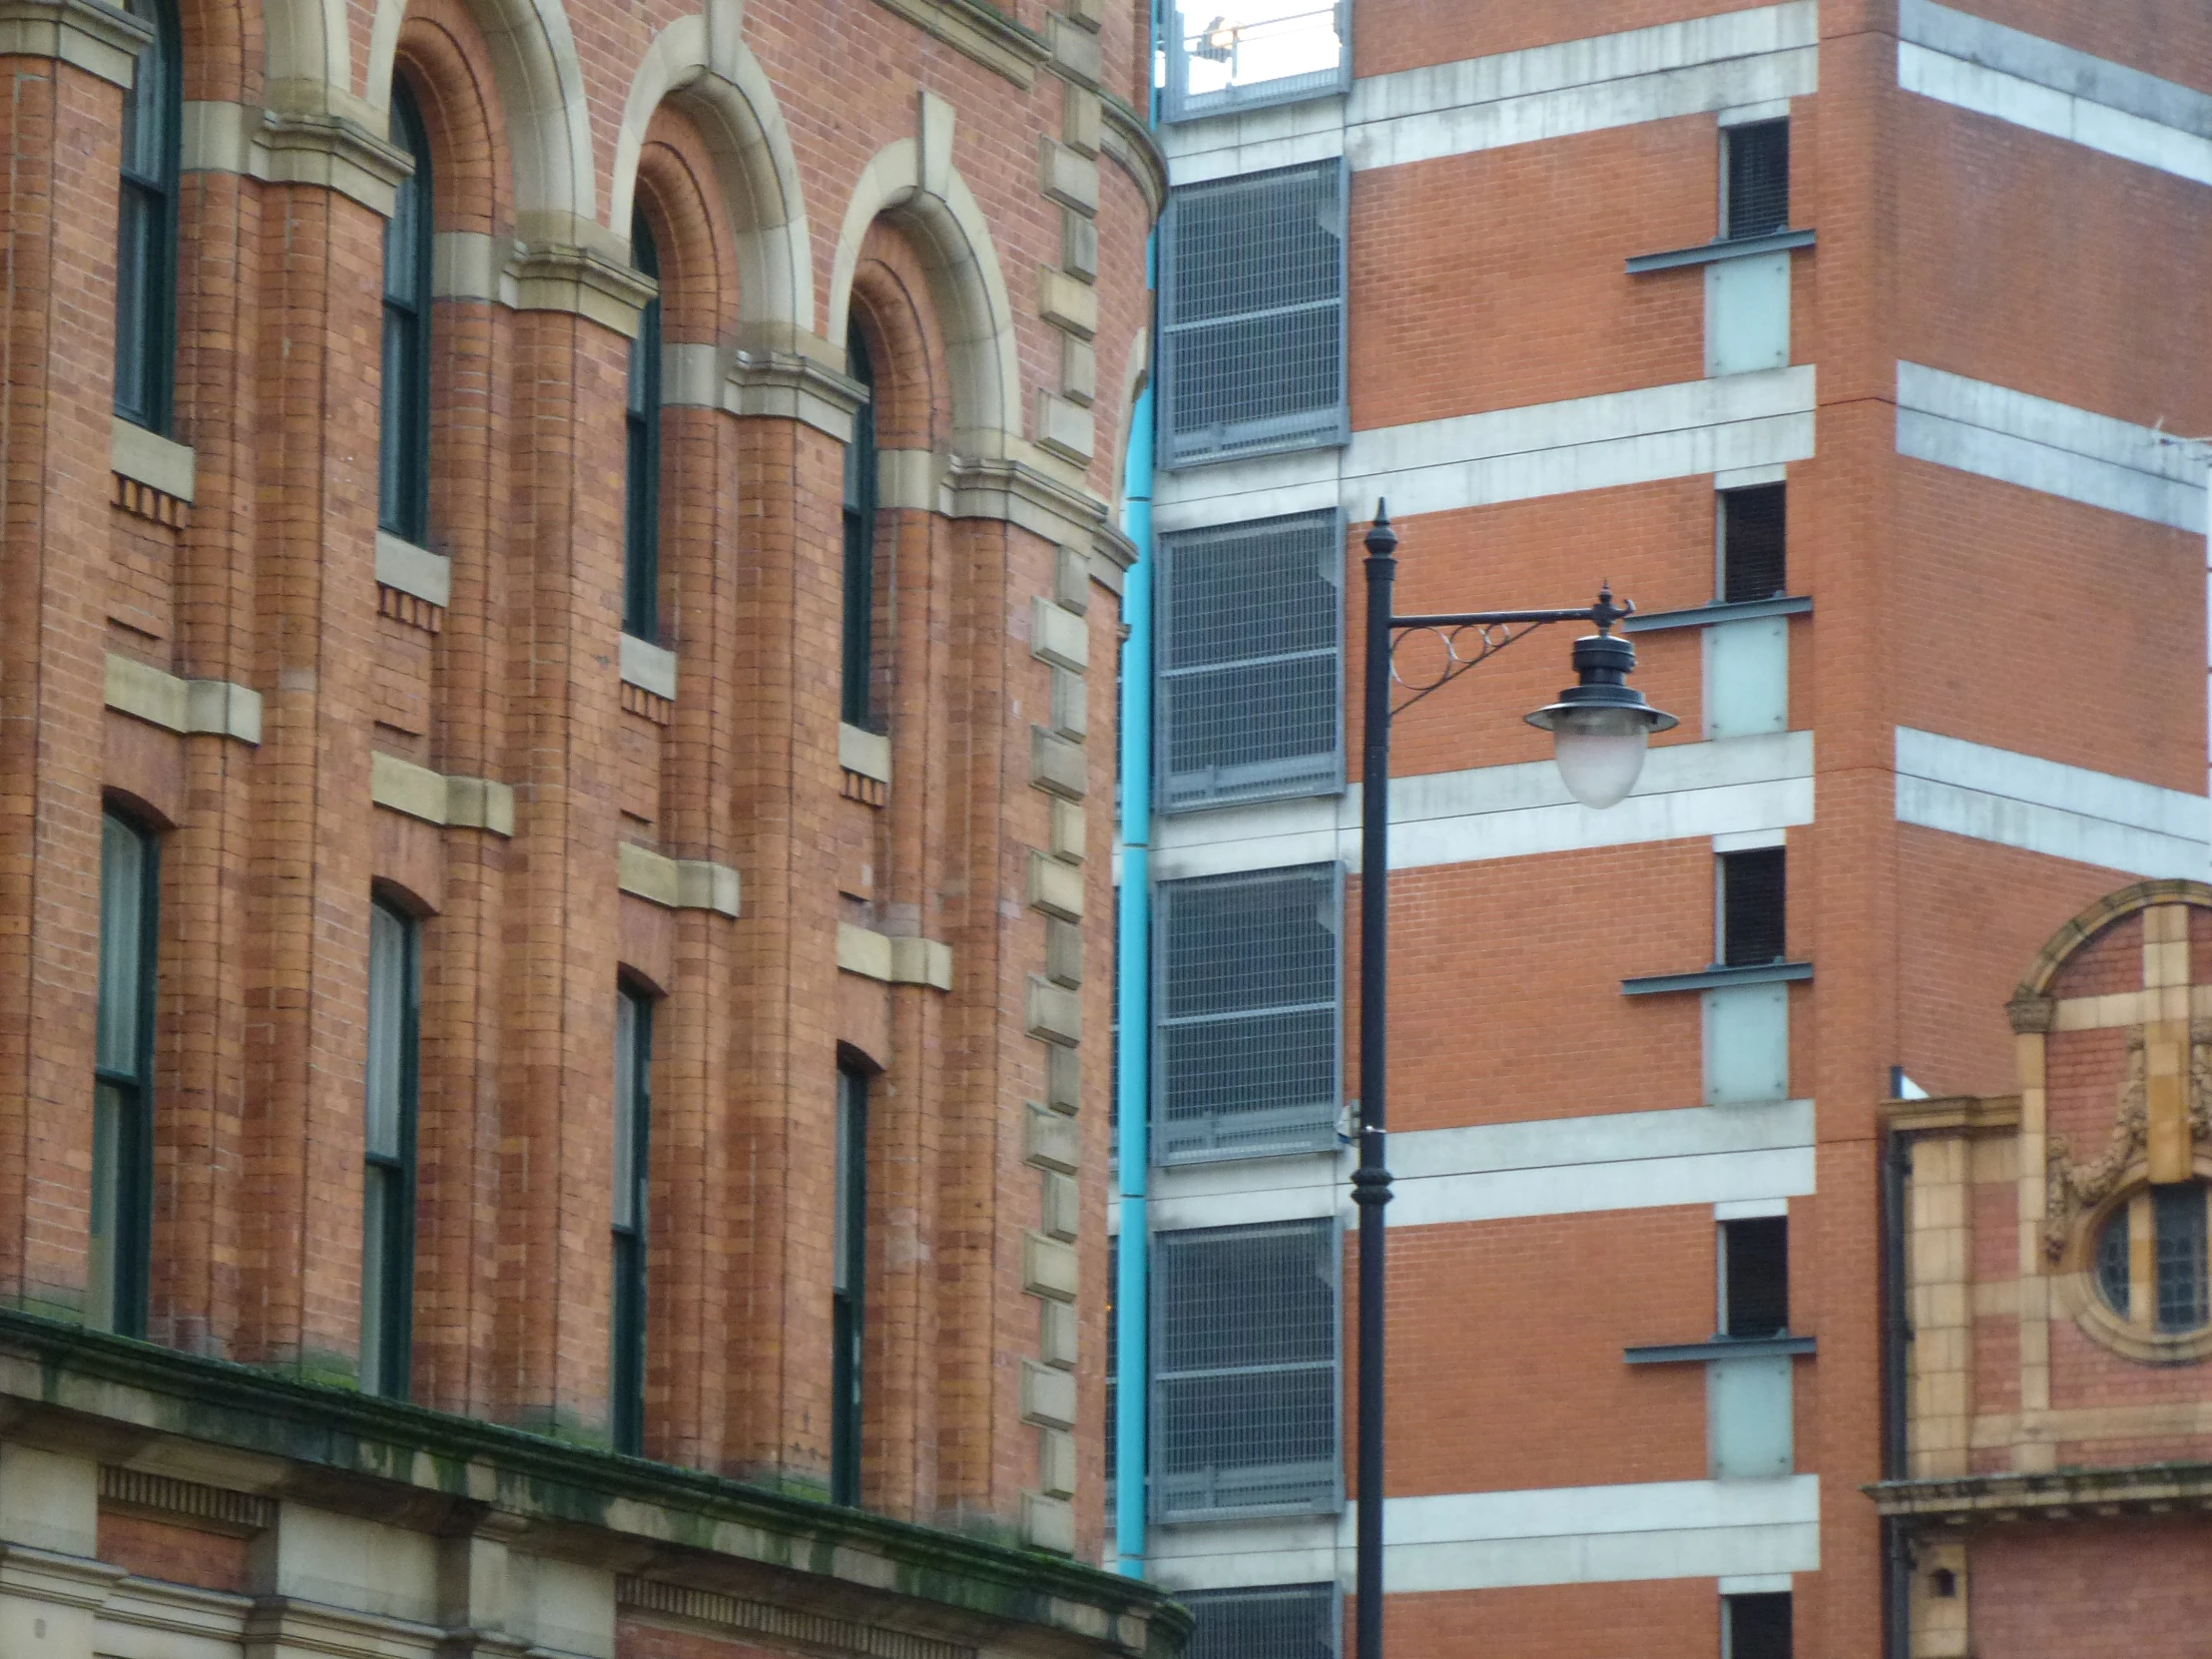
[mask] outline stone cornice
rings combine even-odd
[[[515,278],[517,309],[565,311],[586,317],[628,337],[636,337],[644,309],[660,291],[656,280],[591,249],[569,245],[518,245],[507,269]]]
[[[950,497],[950,517],[999,519],[1017,524],[1053,541],[1087,547],[1109,518],[1106,503],[1082,488],[1064,483],[1038,467],[1018,459],[971,458],[955,455],[947,463],[945,481]]]
[[[1881,1107],[1882,1122],[1893,1132],[1914,1133],[1999,1134],[2018,1130],[2021,1099],[2016,1095],[1987,1097],[1965,1096],[1899,1099],[1884,1102]]]
[[[809,356],[791,352],[738,350],[727,373],[722,406],[737,415],[798,419],[846,444],[851,441],[853,413],[869,399],[865,386]]]
[[[1145,198],[1151,216],[1156,222],[1164,209],[1168,188],[1167,162],[1144,118],[1121,98],[1109,92],[1101,95],[1103,118],[1103,151],[1132,178]]]
[[[2117,1513],[2156,1514],[2212,1508],[2212,1462],[2174,1462],[2041,1472],[1893,1480],[1862,1487],[1883,1515],[1952,1525],[2037,1519],[2095,1518]]]
[[[283,113],[269,111],[261,122],[257,176],[276,182],[324,186],[359,202],[388,218],[393,211],[397,184],[412,174],[414,164],[408,155],[349,116],[329,113]]]
[[[983,0],[877,0],[885,8],[1025,90],[1033,85],[1038,68],[1053,59],[1050,43]]]
[[[152,26],[101,0],[0,0],[0,55],[57,59],[125,89],[133,84],[138,55],[153,37]]]
[[[10,1434],[122,1464],[153,1464],[188,1454],[197,1479],[304,1502],[369,1504],[399,1523],[440,1532],[497,1523],[519,1539],[535,1533],[594,1536],[597,1553],[620,1557],[635,1576],[719,1587],[734,1566],[796,1600],[833,1599],[856,1618],[1001,1647],[1009,1619],[1033,1626],[1038,1654],[1116,1653],[1172,1659],[1189,1629],[1189,1617],[1155,1586],[1069,1561],[684,1468],[624,1456],[511,1428],[113,1337],[14,1310],[0,1310],[0,1393]]]

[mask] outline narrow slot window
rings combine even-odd
[[[431,294],[433,192],[429,143],[416,101],[402,78],[392,83],[390,140],[413,160],[413,172],[396,187],[393,215],[385,227],[380,413],[379,526],[410,543],[423,544],[428,534]]]
[[[846,449],[843,494],[844,567],[842,601],[841,716],[843,723],[870,731],[877,729],[872,715],[873,613],[875,596],[876,426],[872,364],[860,329],[855,325],[848,334],[849,375],[867,389],[869,397],[854,411],[852,437]]]
[[[1737,603],[1775,598],[1787,592],[1787,534],[1786,485],[1780,483],[1721,492],[1718,498],[1721,517],[1722,597],[1725,602]]]
[[[371,909],[365,1121],[360,1386],[363,1392],[404,1399],[409,1390],[416,1157],[415,1135],[418,1076],[419,976],[417,923],[389,903],[377,899]]]
[[[2115,1212],[2099,1238],[2096,1265],[2097,1282],[2101,1294],[2111,1309],[2125,1319],[2132,1314],[2131,1279],[2131,1249],[2128,1206],[2122,1205]]]
[[[1724,237],[1730,240],[1762,237],[1788,228],[1790,213],[1789,178],[1789,123],[1785,120],[1728,128],[1723,131],[1725,163]]]
[[[831,1422],[831,1501],[856,1506],[860,1496],[864,1316],[867,1078],[852,1066],[839,1067],[836,1113],[833,1267],[833,1345]]]
[[[1790,1659],[1793,1652],[1793,1596],[1787,1592],[1735,1595],[1724,1598],[1723,1659]]]
[[[634,1455],[643,1453],[648,1296],[647,1262],[651,1063],[653,1007],[646,995],[626,985],[617,995],[614,1160],[612,1219],[613,1276],[610,1428],[614,1450]]]
[[[94,1096],[94,1135],[87,1324],[133,1337],[145,1335],[150,1254],[152,1149],[151,1086],[157,951],[158,842],[128,821],[110,812],[103,819],[100,943]]]
[[[625,520],[624,629],[628,635],[659,644],[659,504],[662,461],[662,305],[658,294],[645,305],[629,357],[626,423],[627,446]],[[660,275],[657,251],[644,212],[634,215],[632,239],[634,269],[657,282]]]
[[[127,0],[130,14],[153,27],[153,38],[139,55],[131,89],[125,96],[121,152],[116,302],[114,407],[117,416],[164,434],[171,426],[174,383],[178,205],[181,150],[181,41],[173,0]]]
[[[1718,859],[1720,887],[1720,962],[1727,966],[1758,965],[1783,960],[1786,952],[1786,847],[1767,847],[1721,854]]]
[[[1789,1327],[1789,1261],[1787,1216],[1733,1220],[1721,1224],[1721,1335],[1734,1338],[1762,1338],[1786,1334]]]
[[[2206,1186],[2192,1182],[2151,1188],[2155,1248],[2156,1316],[2157,1330],[2167,1333],[2194,1332],[2212,1320],[2212,1309],[2208,1309]]]

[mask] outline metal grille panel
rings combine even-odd
[[[1166,74],[1162,118],[1168,124],[1221,113],[1324,96],[1344,90],[1350,84],[1349,0],[1239,0],[1235,12],[1225,11],[1218,0],[1179,0],[1166,26]]]
[[[1787,534],[1786,485],[1775,484],[1722,492],[1719,497],[1723,516],[1723,600],[1734,603],[1769,599],[1787,592]]]
[[[1344,442],[1349,432],[1345,385],[1346,167],[1342,159],[1185,187],[1171,192],[1166,232],[1163,424],[1169,465]]]
[[[1732,239],[1761,236],[1787,229],[1790,216],[1789,181],[1789,122],[1775,121],[1727,129],[1727,236]]]
[[[1330,510],[1162,538],[1157,685],[1158,807],[1163,812],[1337,791],[1343,787],[1341,666],[1344,526],[1340,512]]]
[[[1786,848],[1774,847],[1752,849],[1720,855],[1722,898],[1722,963],[1732,966],[1757,965],[1783,959],[1786,953]]]
[[[1168,1232],[1156,1236],[1153,1315],[1152,1507],[1161,1521],[1227,1512],[1323,1510],[1341,1504],[1339,1234],[1334,1218],[1262,1226]]]
[[[1185,1652],[1185,1659],[1337,1659],[1341,1643],[1342,1613],[1334,1584],[1320,1583],[1261,1587],[1182,1594],[1181,1599],[1194,1615],[1195,1625]]]
[[[1340,934],[1342,883],[1339,865],[1322,864],[1161,883],[1157,899],[1154,1157],[1162,1164],[1327,1148],[1335,1143],[1341,1077]]]

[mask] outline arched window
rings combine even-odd
[[[397,186],[393,215],[385,227],[380,429],[379,524],[384,531],[419,545],[427,540],[430,415],[430,364],[433,184],[428,140],[417,104],[402,78],[393,78],[390,140],[413,159],[413,173]]]
[[[99,970],[94,1091],[94,1132],[87,1325],[136,1337],[145,1334],[150,1260],[152,1157],[152,1066],[155,1017],[159,843],[153,835],[111,810],[103,819]]]
[[[610,1429],[614,1450],[642,1454],[646,1357],[650,1084],[653,1006],[646,993],[624,983],[617,997],[613,1220],[613,1277]]]
[[[128,11],[153,28],[153,38],[139,55],[132,90],[126,95],[123,126],[116,298],[115,413],[141,426],[166,434],[171,424],[174,376],[177,264],[177,213],[181,142],[181,40],[173,0],[128,0]]]
[[[631,350],[628,379],[624,602],[624,632],[649,642],[659,644],[658,609],[658,525],[661,459],[661,409],[662,307],[657,295],[645,305]],[[642,210],[633,219],[633,261],[638,272],[657,280],[660,275],[656,248]]]
[[[372,902],[368,972],[361,1331],[359,1385],[363,1392],[404,1399],[409,1390],[416,1182],[416,1127],[419,1057],[419,955],[417,922],[386,900]]]
[[[874,731],[871,696],[876,482],[876,441],[872,367],[861,332],[855,324],[848,332],[848,373],[869,391],[869,399],[854,410],[852,438],[847,447],[843,499],[844,563],[842,625],[841,720],[848,725]]]

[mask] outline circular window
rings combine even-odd
[[[2143,1187],[2112,1210],[2094,1244],[2093,1274],[2098,1296],[2106,1308],[2133,1330],[2169,1337],[2185,1336],[2212,1325],[2212,1259],[2208,1259],[2208,1208],[2212,1191],[2203,1181]]]

